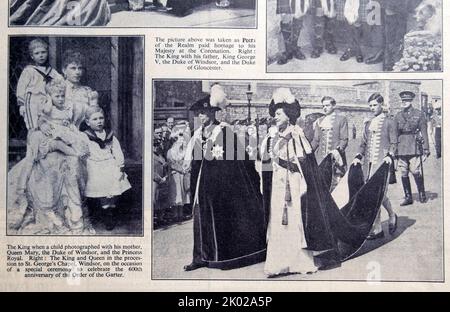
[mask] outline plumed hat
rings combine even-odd
[[[295,97],[288,88],[279,88],[274,91],[271,102],[269,106],[269,113],[271,117],[275,117],[275,113],[278,109],[282,108],[285,113],[289,118],[291,123],[295,124],[301,113],[301,108],[300,104]]]
[[[202,110],[211,110],[218,111],[224,109],[227,104],[226,94],[221,86],[216,84],[211,87],[211,94],[199,100],[193,104],[190,108],[191,111]]]

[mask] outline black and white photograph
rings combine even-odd
[[[66,235],[143,236],[143,225],[144,81],[144,38],[139,36],[108,37],[38,36],[9,36],[8,144],[7,207],[6,211],[7,235]]]
[[[154,28],[161,27],[224,28],[257,28],[257,0],[251,0],[10,0],[9,21],[10,26],[83,27],[108,27],[127,28],[150,27]]]
[[[443,24],[443,0],[267,0],[267,72],[401,72],[443,72],[442,32]]]
[[[152,194],[152,280],[241,280],[272,281],[285,280],[377,282],[444,282],[444,246],[442,134],[443,98],[443,80],[193,80],[153,79]]]

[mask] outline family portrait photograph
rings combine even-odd
[[[144,37],[101,37],[9,36],[8,147],[7,204],[6,215],[8,235],[104,235],[143,236],[143,212],[144,104]]]

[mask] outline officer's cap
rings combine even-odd
[[[399,95],[402,101],[410,101],[414,100],[415,96],[416,96],[413,92],[409,91],[404,91],[399,94]]]

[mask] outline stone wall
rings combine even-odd
[[[169,80],[155,82],[154,100],[155,104],[155,122],[160,125],[167,117],[172,116],[178,119],[192,119],[192,115],[188,111],[188,106],[195,101],[209,93],[210,86],[217,81],[224,89],[228,99],[228,105],[225,111],[218,114],[219,119],[230,123],[237,120],[245,121],[248,116],[248,103],[246,93],[249,88],[253,93],[250,109],[252,120],[269,117],[268,108],[274,90],[281,87],[288,87],[302,105],[302,118],[310,114],[322,112],[321,100],[323,96],[331,96],[335,98],[338,104],[338,112],[347,116],[350,131],[355,124],[359,138],[361,136],[365,119],[370,118],[371,115],[366,101],[372,93],[379,92],[386,98],[385,102],[390,105],[392,114],[397,113],[401,106],[401,101],[399,97],[399,92],[407,90],[418,94],[414,102],[414,107],[421,108],[421,84],[417,81],[388,80],[372,81],[354,81],[354,84],[338,85],[334,84],[316,84],[305,81],[272,81],[266,80],[254,81],[234,80],[216,81],[174,81]],[[171,106],[170,101],[174,99],[187,105],[178,108]]]

